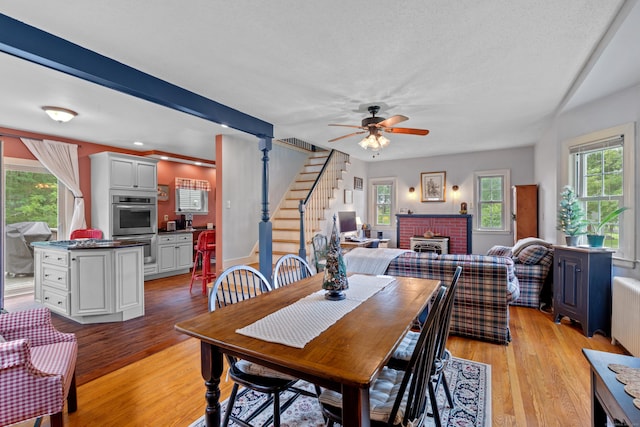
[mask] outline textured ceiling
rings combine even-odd
[[[393,2],[379,0],[306,2],[278,0],[266,2],[194,0],[186,2],[147,0],[137,1],[113,0],[106,2],[67,0],[61,12],[60,3],[28,0],[3,2],[4,14],[238,110],[273,124],[276,138],[298,138],[317,145],[337,148],[361,159],[372,160],[372,152],[360,149],[358,135],[330,144],[326,141],[351,131],[347,128],[329,127],[329,123],[359,124],[371,104],[382,106],[381,117],[402,113],[410,119],[398,126],[431,129],[428,136],[390,135],[391,144],[374,160],[385,160],[532,145],[536,142],[609,29],[624,2],[619,0],[455,1],[444,0]],[[238,133],[199,119],[0,53],[0,126],[33,131],[133,149],[133,140],[145,142],[144,150],[155,149],[211,159],[213,134]],[[52,122],[40,110],[41,105],[56,105],[77,110],[80,116],[65,125]],[[624,24],[629,36],[637,38],[639,25]],[[630,1],[624,15],[637,3]],[[624,77],[638,79],[638,72]],[[590,82],[601,88],[603,82]]]

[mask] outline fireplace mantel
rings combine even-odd
[[[472,250],[472,215],[466,214],[397,214],[397,236],[398,248],[410,249],[410,238],[414,236],[423,236],[426,231],[430,231],[440,236],[445,236],[449,237],[449,253],[454,254],[470,254]]]

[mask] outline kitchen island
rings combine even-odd
[[[56,313],[82,324],[124,321],[144,315],[144,288],[143,269],[144,264],[143,243],[129,241],[99,240],[72,240],[41,242],[34,242],[34,282],[35,286],[34,299],[46,306]]]

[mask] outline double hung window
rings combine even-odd
[[[487,231],[504,232],[509,231],[508,213],[510,204],[510,194],[508,190],[510,187],[510,170],[494,170],[486,171],[476,172],[474,182],[477,212],[476,217],[476,229],[480,231]]]
[[[383,227],[392,227],[392,219],[395,209],[395,180],[391,179],[387,179],[385,180],[373,180],[371,186],[372,196],[371,200],[373,201],[372,210],[373,226],[378,228]]]
[[[586,219],[590,232],[594,232],[597,224],[610,213],[621,207],[634,208],[633,185],[634,179],[633,126],[621,126],[571,140],[568,147],[568,184],[574,187],[586,214]],[[630,259],[634,259],[635,236],[634,231],[633,210],[628,210],[616,219],[605,225],[601,231],[605,235],[604,246],[616,250],[616,257]]]

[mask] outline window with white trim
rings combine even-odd
[[[372,204],[371,208],[372,212],[372,226],[377,228],[384,227],[392,227],[394,223],[393,220],[393,216],[395,213],[395,202],[396,184],[394,179],[386,179],[382,180],[371,180],[371,196]]]
[[[474,186],[476,209],[476,221],[475,226],[477,230],[483,231],[506,232],[510,230],[509,221],[510,192],[508,190],[510,187],[510,170],[505,169],[501,170],[482,171],[474,173]]]
[[[591,228],[609,213],[621,207],[630,208],[615,220],[606,225],[602,231],[605,236],[604,246],[616,250],[615,257],[631,260],[635,259],[635,237],[633,184],[635,177],[633,161],[635,132],[633,124],[628,124],[577,138],[568,143],[568,166],[567,183],[574,187],[586,213],[586,219]]]

